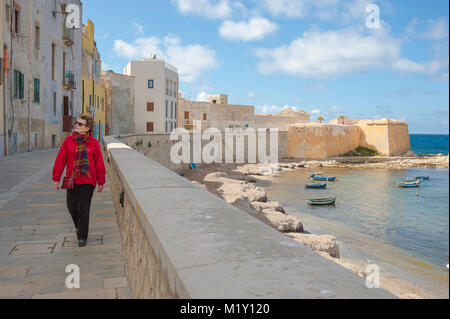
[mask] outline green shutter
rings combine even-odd
[[[21,72],[20,74],[19,85],[19,98],[22,99],[24,98],[24,76]]]
[[[34,81],[34,101],[35,103],[39,103],[40,101],[40,80],[35,78]]]

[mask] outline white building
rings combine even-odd
[[[124,74],[135,77],[135,127],[137,135],[150,132],[170,132],[177,127],[178,102],[177,97],[179,79],[178,72],[176,68],[168,64],[162,59],[157,59],[154,55],[152,58],[139,61],[130,61],[124,70]]]
[[[73,118],[79,115],[81,111],[81,29],[67,29],[65,24],[66,16],[65,12],[68,4],[74,4],[80,7],[81,15],[81,0],[1,0],[3,13],[0,21],[3,25],[3,38],[6,55],[5,94],[5,120],[3,125],[6,132],[5,146],[8,153],[28,151],[51,147],[57,147],[71,131],[73,127]]]

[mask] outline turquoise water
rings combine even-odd
[[[413,152],[420,155],[423,154],[437,154],[441,153],[445,155],[449,155],[449,135],[442,135],[420,134],[411,134],[410,136],[411,148]]]
[[[269,199],[281,202],[289,214],[296,215],[302,220],[311,221],[310,226],[320,223],[339,240],[343,237],[353,237],[345,242],[348,247],[360,248],[398,266],[427,273],[448,282],[448,272],[445,266],[449,261],[449,169],[417,169],[399,170],[377,169],[321,169],[325,176],[337,176],[337,182],[328,182],[327,190],[309,190],[304,188],[305,183],[312,183],[305,169],[282,173],[271,182],[259,182],[267,191]],[[406,189],[395,187],[395,182],[405,178],[425,175],[430,176],[430,181],[424,181],[420,188]],[[307,205],[306,199],[313,198],[327,197],[333,195],[337,195],[336,205],[320,207]],[[349,236],[353,232],[362,236]],[[375,243],[378,248],[371,250]]]

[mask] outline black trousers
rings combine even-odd
[[[89,219],[91,202],[93,195],[95,187],[92,185],[85,184],[83,185],[74,185],[74,189],[67,189],[67,206],[73,220],[75,226],[77,230],[77,236],[79,240],[88,240],[89,223]]]

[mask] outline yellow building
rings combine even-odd
[[[82,103],[82,113],[95,117],[94,118],[95,123],[93,135],[101,144],[104,136],[106,122],[105,109],[105,105],[106,89],[102,86],[101,79],[101,61],[94,37],[94,25],[92,21],[88,20],[87,24],[83,24],[82,41],[82,89],[81,93]]]

